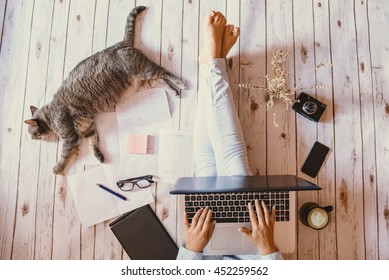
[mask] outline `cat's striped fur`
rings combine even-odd
[[[54,96],[52,101],[39,109],[31,106],[32,119],[24,121],[29,125],[29,132],[33,139],[41,139],[51,134],[55,133],[63,139],[62,155],[53,170],[55,174],[62,174],[72,154],[76,152],[82,138],[88,138],[90,148],[100,162],[104,162],[104,157],[98,146],[98,137],[94,123],[94,118],[97,113],[112,110],[118,101],[123,90],[131,86],[137,79],[142,84],[150,84],[154,86],[161,86],[171,93],[177,95],[179,89],[184,89],[184,83],[166,70],[152,62],[137,49],[133,47],[135,23],[136,17],[146,8],[140,5],[132,10],[127,19],[124,40],[93,55],[80,62],[70,73]]]

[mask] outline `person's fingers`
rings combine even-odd
[[[261,205],[263,209],[264,216],[266,224],[266,225],[270,225],[271,221],[270,219],[270,215],[267,207],[265,202],[263,201],[261,201]]]
[[[210,224],[210,227],[208,233],[208,239],[210,239],[214,231],[216,223],[216,221],[212,221]]]
[[[203,228],[207,215],[209,211],[209,209],[207,206],[202,212],[198,219],[196,227],[197,228],[200,230]]]
[[[264,222],[263,211],[262,211],[260,203],[258,199],[255,200],[255,205],[258,218],[258,225],[263,226]]]
[[[252,231],[246,227],[242,227],[238,229],[239,231],[251,238],[252,234]]]
[[[253,228],[257,227],[258,225],[258,220],[252,206],[251,202],[248,203],[249,214],[250,220]]]
[[[210,229],[212,214],[212,210],[210,209],[207,214],[202,229],[203,232],[208,232]]]
[[[204,209],[202,207],[200,210],[196,212],[196,213],[192,219],[191,227],[194,228],[197,226],[199,218],[202,213]]]
[[[271,215],[271,225],[274,229],[274,227],[276,219],[276,209],[275,205],[273,205]]]
[[[188,219],[186,211],[184,211],[184,222],[186,229],[189,229],[191,225],[188,220]]]

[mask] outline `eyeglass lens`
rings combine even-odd
[[[151,182],[149,180],[145,179],[141,179],[141,180],[134,182],[134,184],[141,188],[143,188],[147,187],[151,185]]]

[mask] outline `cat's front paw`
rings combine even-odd
[[[182,80],[178,80],[176,84],[178,88],[181,88],[179,89],[183,90],[187,89],[187,87],[186,83]]]
[[[64,175],[64,167],[59,165],[56,165],[53,169],[53,173],[57,175]]]

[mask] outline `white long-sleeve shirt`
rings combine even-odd
[[[281,253],[277,251],[268,255],[263,256],[261,255],[228,255],[204,256],[202,252],[198,253],[187,249],[184,247],[180,247],[179,250],[177,257],[177,260],[281,260],[283,259]]]

